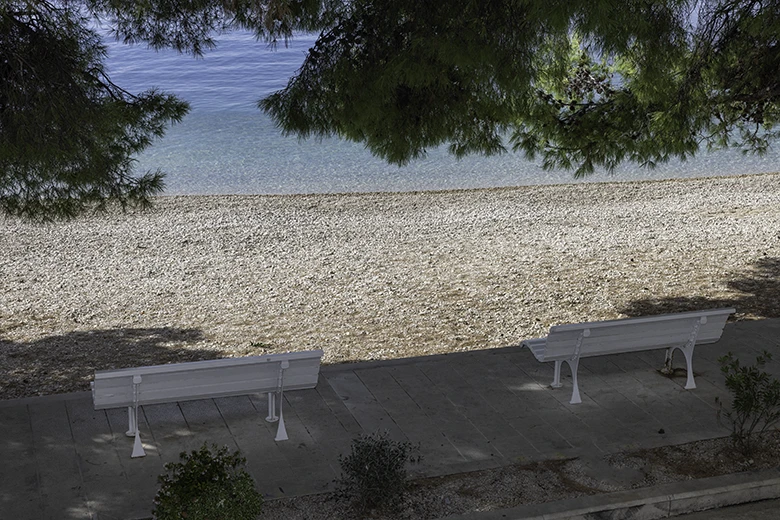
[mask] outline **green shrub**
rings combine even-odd
[[[761,444],[764,433],[780,420],[780,382],[762,370],[771,357],[769,352],[765,351],[756,358],[756,365],[742,366],[731,352],[717,359],[726,378],[726,386],[732,395],[731,409],[724,412],[722,400],[715,398],[719,405],[718,418],[723,414],[730,424],[732,431],[731,437],[734,446],[743,456],[750,457]]]
[[[227,447],[219,448],[213,444],[213,454],[205,443],[198,451],[184,452],[180,454],[181,462],[165,464],[166,473],[158,477],[160,488],[154,500],[155,506],[152,512],[157,520],[255,520],[262,508],[263,500],[261,494],[256,491],[252,477],[242,467],[246,462],[238,451],[229,455]]]
[[[407,462],[420,462],[419,447],[407,442],[394,441],[388,438],[387,432],[376,432],[370,435],[363,434],[352,442],[350,455],[338,457],[343,474],[337,481],[336,498],[350,500],[354,508],[361,514],[371,510],[381,510],[393,512],[398,510],[409,487],[408,477],[406,467]]]

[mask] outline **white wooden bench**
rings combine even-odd
[[[94,380],[91,384],[93,401],[96,410],[122,407],[128,407],[129,428],[126,434],[135,437],[132,457],[144,456],[138,425],[138,407],[142,405],[261,393],[268,393],[268,415],[265,420],[279,423],[275,441],[287,440],[282,409],[283,391],[314,388],[317,383],[323,350],[309,351],[222,359],[101,371],[96,371]],[[275,414],[278,393],[279,415]]]
[[[674,349],[682,350],[687,366],[687,381],[684,389],[695,389],[692,365],[692,356],[695,345],[713,343],[719,340],[728,317],[736,309],[726,308],[605,321],[552,326],[547,337],[527,340],[520,344],[529,348],[539,362],[555,361],[553,388],[561,388],[560,373],[562,362],[567,362],[572,373],[573,389],[570,405],[581,403],[577,375],[579,360],[584,357],[658,349],[667,349],[666,364],[671,367],[671,355]]]

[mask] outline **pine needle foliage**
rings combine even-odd
[[[113,202],[146,205],[164,186],[161,172],[134,173],[135,157],[188,112],[186,103],[155,90],[132,95],[110,81],[102,65],[105,52],[89,23],[93,15],[112,27],[118,39],[205,57],[225,31],[249,30],[268,45],[289,40],[298,30],[320,34],[288,86],[257,102],[284,133],[302,138],[338,137],[363,144],[374,154],[399,166],[422,157],[433,147],[446,146],[453,155],[521,153],[548,169],[570,169],[579,177],[630,162],[650,168],[674,158],[685,160],[703,151],[735,146],[746,153],[764,154],[780,135],[780,2],[776,0],[391,0],[142,0],[0,0],[0,212],[35,219],[69,218]]]
[[[451,0],[447,2],[363,0],[351,2],[340,18],[327,25],[296,76],[281,90],[260,101],[260,107],[273,117],[284,132],[302,137],[337,136],[360,143],[390,163],[403,164],[425,155],[430,147],[445,145],[457,156],[473,153],[492,155],[511,149],[542,160],[543,167],[573,169],[576,176],[585,176],[600,168],[610,171],[627,160],[650,168],[673,158],[686,160],[704,149],[738,146],[747,152],[764,153],[778,135],[777,126],[780,115],[780,5],[777,1],[619,0],[550,2],[546,0]]]
[[[136,175],[133,171],[134,157],[162,135],[170,122],[179,121],[187,113],[188,106],[174,97],[151,90],[134,96],[110,81],[104,67],[105,49],[99,37],[89,26],[89,22],[75,5],[38,1],[0,1],[0,153],[0,210],[6,214],[34,220],[68,219],[89,211],[105,209],[109,203],[117,203],[123,208],[129,205],[147,205],[151,197],[164,189],[160,171]]]

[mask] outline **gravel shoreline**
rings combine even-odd
[[[641,182],[602,183],[437,192],[332,195],[159,197],[152,211],[105,215],[61,224],[39,225],[0,220],[0,399],[88,389],[93,370],[323,347],[326,363],[403,357],[513,345],[544,334],[550,325],[721,306],[736,306],[738,319],[780,317],[780,173],[748,176]]]

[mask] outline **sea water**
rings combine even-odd
[[[138,158],[138,169],[142,171],[160,169],[166,173],[166,194],[284,194],[435,190],[584,182],[575,180],[572,171],[560,170],[544,171],[538,161],[529,161],[519,152],[490,157],[475,155],[459,160],[448,154],[445,147],[430,150],[428,156],[403,167],[391,165],[375,157],[360,144],[334,138],[305,140],[283,135],[270,119],[257,108],[257,102],[270,93],[283,88],[303,62],[306,52],[316,39],[314,35],[298,35],[286,46],[281,42],[274,48],[243,31],[219,36],[217,47],[200,59],[167,50],[157,52],[142,45],[123,45],[107,35],[105,40],[109,48],[108,66],[112,81],[134,93],[154,87],[177,95],[191,104],[192,109],[182,122],[171,127],[164,138],[156,142]],[[601,171],[586,178],[586,182],[713,176],[780,171],[780,153],[776,147],[763,157],[742,155],[737,149],[702,154],[687,162],[673,161],[650,170],[633,164],[623,165],[611,175]]]

